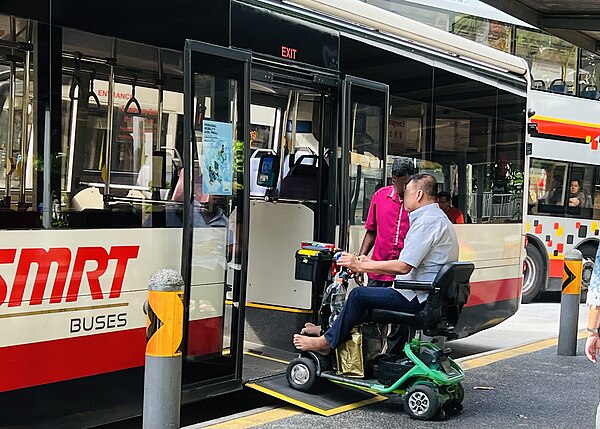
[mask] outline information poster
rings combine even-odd
[[[207,195],[232,195],[232,158],[233,128],[231,123],[203,120],[203,129],[202,160],[203,171],[202,180],[202,192]]]

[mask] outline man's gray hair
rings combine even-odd
[[[394,160],[392,168],[392,176],[397,177],[412,176],[415,171],[414,164],[410,158],[403,157],[399,157]]]

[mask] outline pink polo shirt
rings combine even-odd
[[[366,229],[377,233],[371,259],[385,261],[398,259],[400,252],[404,248],[404,243],[409,227],[409,215],[404,207],[403,202],[395,191],[392,185],[379,189],[373,196],[365,226]],[[395,275],[369,274],[370,279],[384,281],[394,281]]]

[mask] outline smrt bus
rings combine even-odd
[[[144,308],[149,277],[160,268],[180,270],[185,281],[182,401],[186,403],[241,389],[247,381],[280,371],[286,366],[264,356],[293,357],[292,335],[308,320],[316,322],[323,285],[294,280],[295,252],[303,240],[317,240],[355,251],[360,246],[371,195],[391,180],[389,167],[395,156],[412,157],[420,171],[433,174],[463,212],[468,223],[455,226],[460,239],[461,259],[475,262],[471,294],[456,332],[463,337],[502,322],[517,311],[521,299],[524,235],[525,116],[529,73],[524,61],[357,1],[325,0],[286,2],[260,0],[139,2],[7,1],[0,4],[0,237],[0,362],[0,426],[5,427],[91,427],[141,414],[146,330]],[[267,189],[257,185],[257,168],[264,153],[276,154],[278,180]]]
[[[523,302],[530,302],[544,291],[561,291],[564,257],[565,253],[572,249],[580,250],[583,256],[582,297],[585,298],[592,271],[599,238],[600,200],[597,196],[600,179],[600,154],[598,149],[600,134],[600,104],[596,99],[580,98],[561,93],[532,90],[529,115],[529,140],[531,144],[531,155],[529,161],[528,208],[526,227],[528,242],[523,291]]]

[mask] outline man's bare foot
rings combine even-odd
[[[304,327],[300,332],[300,334],[305,335],[312,336],[316,337],[321,335],[321,326],[319,325],[315,325],[310,322],[306,322],[308,323],[305,323]]]
[[[329,354],[331,350],[330,346],[324,336],[315,337],[311,337],[297,334],[295,334],[293,338],[293,342],[295,347],[301,351],[314,351],[320,354],[325,355]]]

